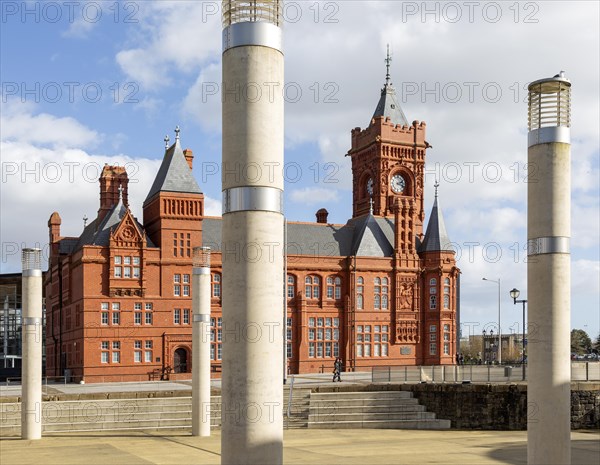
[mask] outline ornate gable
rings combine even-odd
[[[120,223],[115,229],[111,231],[110,238],[110,246],[113,247],[126,247],[124,248],[133,247],[138,248],[146,245],[144,232],[140,230],[134,217],[129,209],[127,209]]]

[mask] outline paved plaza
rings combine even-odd
[[[295,429],[285,431],[284,456],[286,464],[362,465],[369,464],[443,464],[447,465],[490,464],[526,464],[527,436],[526,431],[472,431],[460,430],[436,431],[364,429],[352,430]],[[211,438],[192,437],[188,432],[163,430],[158,432],[54,433],[36,441],[24,441],[14,437],[0,438],[0,465],[33,464],[37,465],[102,464],[220,464],[220,430],[214,430]],[[67,384],[47,385],[48,394],[91,395],[133,392],[186,391],[191,387],[189,381],[169,382],[113,383],[89,385]],[[575,431],[571,433],[573,465],[600,465],[600,431]],[[330,385],[328,374],[300,377],[296,382],[304,387],[322,384]],[[20,396],[20,386],[16,385],[0,386],[0,396]],[[371,380],[364,374],[356,373],[346,377],[348,384],[366,384]],[[215,379],[212,387],[219,388],[221,384]]]
[[[526,464],[526,432],[486,431],[422,431],[400,430],[287,430],[284,436],[284,460],[286,464],[360,465],[371,464],[443,464],[447,465],[492,464]],[[189,433],[171,432],[113,434],[63,434],[43,438],[37,441],[25,441],[14,438],[0,440],[0,464],[66,465],[73,464],[124,464],[128,465],[147,464],[220,464],[220,431],[215,430],[210,438],[191,437]],[[600,461],[600,432],[572,432],[572,465],[597,465]]]

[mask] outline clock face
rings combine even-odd
[[[367,193],[370,195],[372,195],[374,190],[374,184],[372,178],[369,178],[366,185]]]
[[[391,187],[393,192],[398,194],[403,192],[406,186],[406,184],[405,179],[399,174],[397,174],[392,177],[391,182]]]

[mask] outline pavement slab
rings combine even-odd
[[[301,464],[330,465],[385,465],[389,464],[412,465],[436,464],[476,465],[499,464],[526,465],[526,431],[468,431],[460,430],[438,431],[390,430],[362,430],[287,430],[284,434],[284,463],[291,465]],[[40,464],[49,465],[92,465],[197,464],[220,464],[221,430],[214,430],[210,438],[193,437],[187,432],[171,431],[112,434],[93,433],[85,434],[61,434],[49,435],[37,441],[22,440],[15,438],[0,438],[0,465]],[[600,465],[600,431],[578,431],[572,433],[572,465]]]

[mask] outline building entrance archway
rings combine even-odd
[[[175,350],[173,358],[173,369],[174,373],[188,373],[188,354],[186,349],[183,348],[179,348]]]

